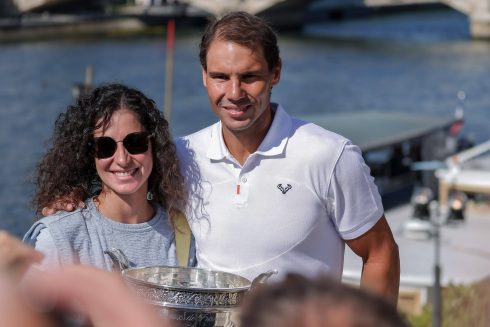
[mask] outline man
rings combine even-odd
[[[399,282],[399,264],[398,249],[384,215],[379,194],[359,149],[344,138],[312,124],[291,118],[282,106],[270,102],[271,90],[279,83],[282,65],[275,35],[269,26],[260,18],[241,12],[229,14],[208,26],[200,45],[200,57],[204,85],[207,90],[212,110],[219,117],[219,122],[177,142],[183,173],[187,182],[190,200],[187,216],[196,241],[198,266],[206,268],[236,273],[250,279],[262,272],[277,268],[280,277],[294,271],[311,277],[325,271],[335,278],[340,279],[343,267],[344,243],[363,259],[361,285],[396,304]]]

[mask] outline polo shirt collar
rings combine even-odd
[[[288,115],[281,105],[276,104],[272,104],[273,109],[275,112],[272,124],[264,139],[255,153],[264,156],[274,156],[282,154],[285,150],[290,134],[292,123],[291,117]],[[216,122],[211,128],[211,135],[210,144],[207,151],[207,157],[212,160],[232,159],[232,156],[229,152],[226,146],[223,138],[221,122]]]
[[[207,157],[212,160],[221,160],[226,158],[230,158],[232,157],[228,150],[226,146],[223,138],[221,120],[211,126],[211,132],[210,143],[207,152]]]

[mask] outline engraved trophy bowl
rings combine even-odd
[[[263,283],[273,274],[278,272],[274,270],[259,275],[252,281],[232,273],[187,267],[151,266],[147,267],[126,268],[121,271],[123,277],[127,283],[133,287],[138,295],[149,303],[159,308],[162,313],[181,325],[187,327],[238,327],[239,307],[247,293],[257,285]]]

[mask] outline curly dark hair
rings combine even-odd
[[[96,171],[93,146],[94,130],[107,127],[114,112],[123,108],[135,112],[139,118],[146,131],[152,135],[151,140],[153,160],[153,168],[148,181],[148,189],[152,192],[154,201],[166,209],[172,223],[174,215],[185,208],[187,197],[183,179],[179,171],[179,166],[175,146],[170,135],[169,126],[162,113],[157,107],[154,101],[148,98],[141,91],[119,84],[108,84],[97,88],[88,94],[81,96],[74,105],[70,105],[64,113],[60,114],[55,123],[51,147],[40,161],[37,168],[35,183],[36,188],[33,203],[38,217],[44,207],[50,206],[57,201],[76,204],[98,194],[101,188],[101,181]]]
[[[220,19],[209,23],[201,39],[199,46],[199,56],[201,65],[204,70],[207,70],[207,54],[212,42],[216,40],[221,40],[233,42],[246,47],[255,51],[261,49],[268,65],[269,72],[282,63],[281,62],[276,34],[264,19],[245,12],[233,12],[224,16]]]

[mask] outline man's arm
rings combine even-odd
[[[400,274],[400,264],[398,248],[384,214],[375,225],[367,232],[356,239],[345,241],[352,251],[362,258],[363,263],[361,282],[361,287],[380,295],[396,306],[398,298]]]

